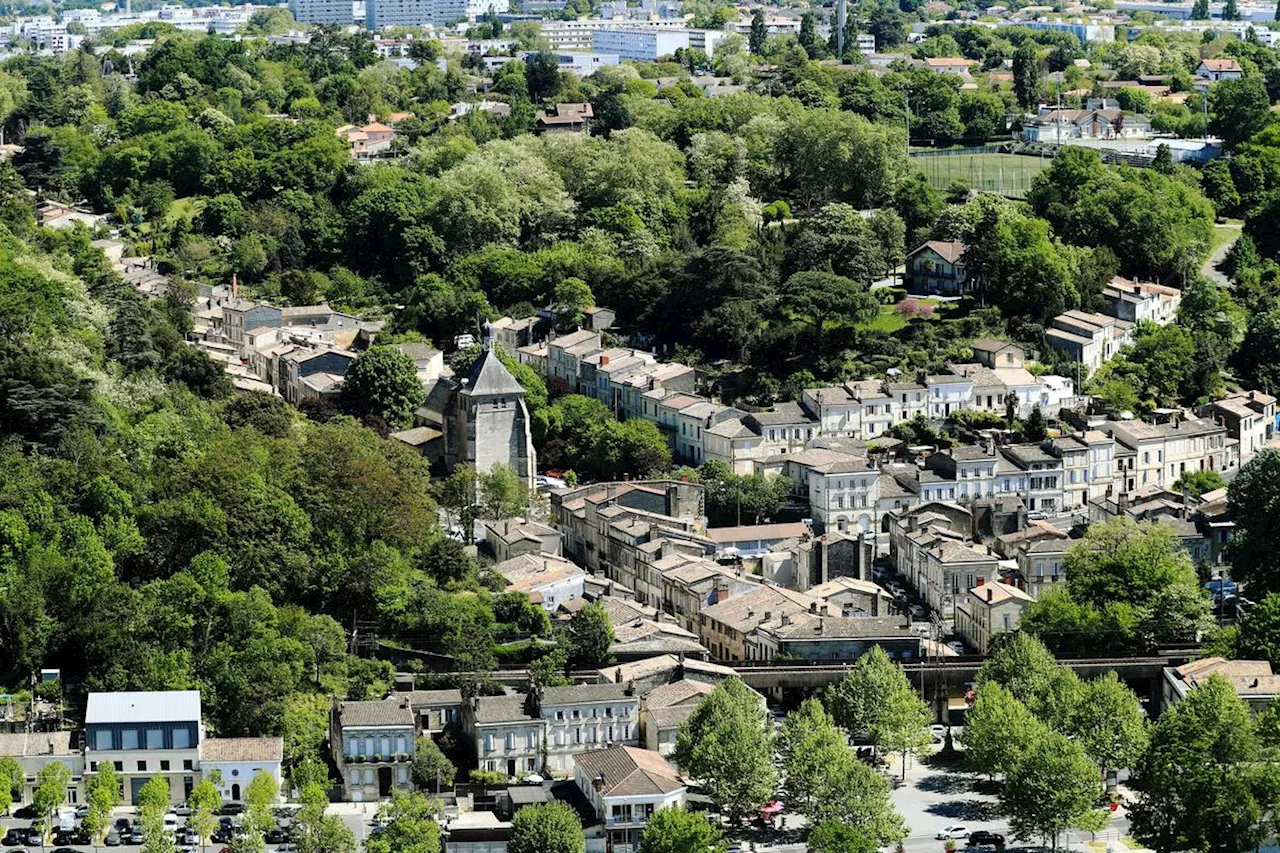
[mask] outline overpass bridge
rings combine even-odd
[[[734,669],[745,683],[767,696],[781,700],[786,694],[816,693],[841,680],[857,659],[833,660],[711,661]],[[1162,649],[1152,654],[1128,656],[1077,658],[1058,658],[1059,663],[1072,669],[1081,679],[1094,679],[1112,671],[1142,699],[1146,699],[1154,717],[1160,709],[1164,669],[1181,665],[1200,656],[1200,649]],[[939,719],[946,719],[947,699],[963,695],[966,686],[974,682],[986,657],[979,655],[934,658],[901,662],[907,678],[935,708]],[[488,679],[512,688],[528,689],[530,672],[526,669],[505,669],[487,674]],[[599,681],[598,671],[584,670],[570,673],[574,681],[585,683]],[[451,673],[459,678],[475,679],[476,673]]]

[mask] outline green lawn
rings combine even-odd
[[[1237,237],[1241,232],[1243,223],[1239,220],[1228,220],[1221,224],[1216,224],[1213,228],[1211,237],[1210,250],[1211,255],[1224,245]]]
[[[859,328],[889,334],[896,332],[907,326],[909,322],[908,318],[896,312],[896,304],[892,305],[882,305],[878,316],[870,322],[860,325]],[[935,311],[934,317],[944,315],[957,304],[953,302],[945,302],[941,303],[934,299],[925,298],[917,300],[922,303],[933,306]]]
[[[166,216],[166,225],[170,227],[181,217],[190,220],[203,211],[207,200],[202,197],[191,196],[175,199]]]
[[[955,179],[964,180],[971,188],[998,193],[1011,197],[1020,198],[1025,197],[1033,178],[1052,161],[1047,158],[1012,154],[985,153],[913,158],[913,164],[922,170],[936,189],[946,190]]]

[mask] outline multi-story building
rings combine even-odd
[[[1020,25],[1035,30],[1048,30],[1071,33],[1077,37],[1082,45],[1114,42],[1116,26],[1107,20],[1097,21],[1085,18],[1080,19],[1058,20],[1048,19],[1025,22]]]
[[[1023,495],[1028,509],[1033,513],[1057,514],[1062,507],[1064,499],[1063,480],[1063,460],[1035,444],[1018,444],[1001,448],[1001,457],[1012,465],[1010,472],[999,472],[998,477],[1001,483],[1007,479],[1025,483],[1025,489],[1017,489],[1018,493]],[[1011,494],[1009,489],[1000,489],[1003,494]]]
[[[410,762],[414,754],[416,729],[414,715],[408,698],[397,695],[388,700],[336,702],[331,713],[331,742],[334,762],[338,769],[346,797],[353,802],[371,802],[391,796],[393,792],[411,789]]]
[[[1257,390],[1230,394],[1223,398],[1200,408],[1197,413],[1202,417],[1211,419],[1225,426],[1229,437],[1238,441],[1241,461],[1246,461],[1270,442],[1275,437],[1277,424],[1276,398]]]
[[[969,284],[963,257],[968,247],[963,243],[931,240],[918,247],[907,256],[906,286],[913,292],[925,294],[954,296],[967,293]]]
[[[1095,371],[1119,353],[1120,349],[1132,342],[1132,323],[1104,315],[1072,310],[1054,318],[1052,327],[1045,332],[1046,341],[1050,346],[1063,352],[1091,371]]]
[[[1131,452],[1123,455],[1124,466],[1118,467],[1119,491],[1131,493],[1144,486],[1171,488],[1180,476],[1188,471],[1213,470],[1222,473],[1238,468],[1240,444],[1227,436],[1227,427],[1205,418],[1195,419],[1176,418],[1169,423],[1151,424],[1139,421],[1108,421],[1099,426],[1099,430],[1111,436],[1117,441],[1117,456],[1121,457],[1120,444]]]
[[[493,11],[498,14],[508,12],[510,8],[509,0],[365,0],[366,17],[365,24],[369,30],[397,26],[440,26],[467,21],[473,21]]]
[[[351,0],[292,0],[291,7],[297,21],[301,23],[328,24],[346,26],[353,24],[353,5]]]
[[[38,784],[38,775],[45,766],[56,763],[64,765],[70,773],[70,780],[67,791],[67,803],[73,805],[81,802],[81,786],[86,768],[84,751],[72,746],[72,733],[68,731],[54,732],[30,732],[0,733],[0,756],[15,759],[22,771],[23,779],[17,790],[17,802],[31,802]]]
[[[802,613],[822,605],[819,599],[807,594],[779,587],[759,587],[753,591],[740,595],[732,595],[702,609],[699,618],[699,634],[704,646],[708,648],[716,659],[724,661],[740,661],[748,659],[748,640],[758,626],[786,614]]]
[[[138,792],[145,783],[157,775],[166,778],[174,802],[183,801],[195,786],[200,763],[200,750],[204,737],[199,690],[104,693],[90,693],[85,716],[85,765],[89,773],[96,772],[100,764],[109,763],[121,779],[124,804],[136,804]]]
[[[955,630],[980,654],[986,654],[990,648],[992,640],[997,636],[1015,631],[1032,600],[1032,596],[1015,586],[995,580],[980,578],[978,585],[968,590],[968,595],[955,607]]]
[[[645,748],[666,757],[674,754],[678,729],[692,714],[705,696],[714,690],[714,684],[699,680],[681,679],[654,689],[643,695],[640,712],[641,739]]]
[[[493,570],[507,581],[506,592],[522,593],[552,614],[564,604],[583,597],[586,574],[581,568],[569,560],[549,554],[527,554],[521,554],[493,566]]]
[[[1102,294],[1107,303],[1106,314],[1133,323],[1144,321],[1167,326],[1176,320],[1182,292],[1176,288],[1148,282],[1141,282],[1116,276],[1103,289]]]
[[[1046,441],[1042,446],[1045,451],[1061,459],[1063,472],[1062,497],[1061,509],[1068,511],[1086,510],[1090,501],[1104,495],[1115,483],[1115,443],[1113,439],[1098,430],[1089,430]]]
[[[574,770],[574,780],[605,828],[607,848],[615,853],[630,853],[638,848],[640,836],[656,810],[684,805],[686,786],[676,770],[658,753],[627,745],[578,755]]]
[[[627,684],[587,684],[565,687],[550,687],[527,694],[476,698],[463,708],[463,724],[474,741],[479,768],[517,777],[538,772],[563,775],[574,770],[574,758],[585,750],[639,745],[639,700],[634,687]]]
[[[548,345],[547,362],[547,375],[549,379],[564,383],[568,391],[580,394],[580,379],[583,361],[586,357],[602,351],[601,338],[599,331],[580,330],[576,332],[554,338]]]
[[[929,417],[936,419],[942,419],[950,416],[953,412],[972,407],[973,382],[965,377],[954,374],[939,374],[926,377],[926,382],[929,392]]]
[[[677,49],[690,49],[690,37],[688,32],[683,30],[664,30],[648,27],[636,27],[615,24],[608,27],[596,28],[592,34],[592,50],[601,53],[616,54],[625,60],[652,61],[674,54]]]
[[[772,660],[781,656],[791,659],[814,660],[850,660],[859,658],[874,646],[880,646],[891,658],[912,659],[920,655],[921,638],[910,629],[910,617],[898,615],[845,617],[827,612],[782,613],[759,625],[747,640],[748,660]]]

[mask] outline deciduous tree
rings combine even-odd
[[[582,853],[585,849],[585,838],[576,812],[567,804],[556,802],[548,804],[526,807],[519,810],[513,819],[511,837],[508,843],[508,853]]]
[[[658,809],[650,818],[640,837],[639,853],[725,853],[725,844],[723,834],[704,814],[688,810],[682,806]]]
[[[374,415],[383,419],[388,425],[398,428],[408,426],[412,421],[414,411],[425,402],[426,396],[412,359],[401,351],[389,346],[374,346],[359,355],[345,372],[342,388],[343,407],[358,415]]]
[[[685,775],[700,780],[713,803],[736,821],[764,805],[773,791],[778,776],[772,763],[773,737],[758,696],[739,679],[732,678],[718,684],[711,694],[704,698],[690,718],[678,730],[675,759]]]

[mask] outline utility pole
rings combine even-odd
[[[911,113],[910,111],[909,92],[905,89],[903,93],[904,99],[904,113],[906,132],[906,142],[908,157],[910,154]]]
[[[837,9],[837,57],[840,62],[843,62],[845,43],[845,32],[847,21],[847,0],[838,0]]]

